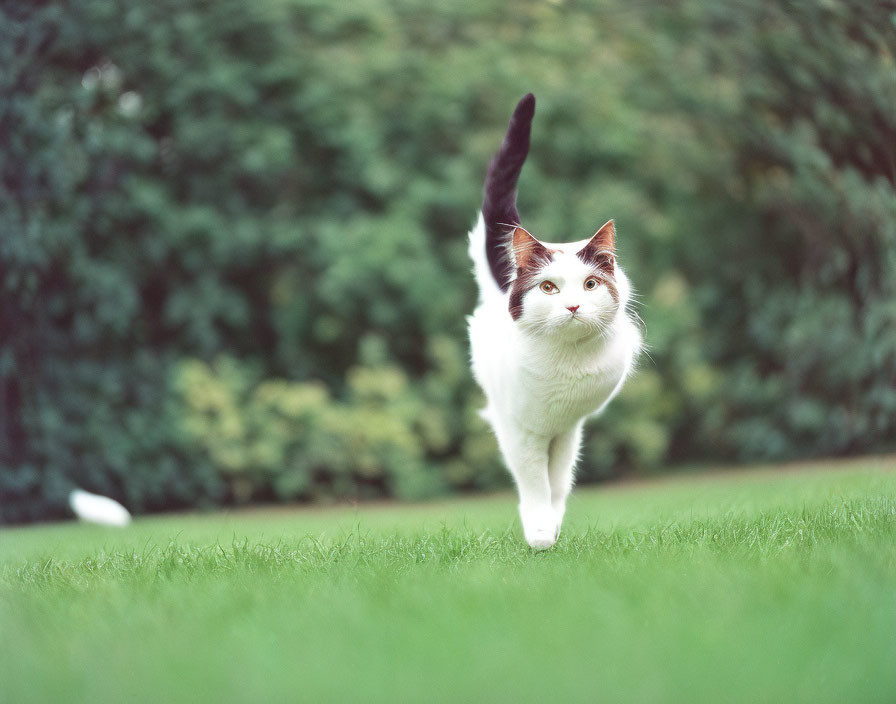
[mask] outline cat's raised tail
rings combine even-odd
[[[485,255],[491,275],[501,291],[506,291],[509,286],[512,270],[507,254],[507,237],[513,225],[519,224],[519,216],[516,206],[517,184],[521,170],[529,150],[531,125],[535,109],[535,96],[529,92],[520,100],[514,111],[501,147],[490,163],[485,182],[482,210],[482,222],[476,226],[484,225]],[[477,265],[482,253],[471,253]],[[480,279],[481,288],[485,282]]]

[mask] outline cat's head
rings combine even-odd
[[[605,330],[627,298],[627,282],[616,264],[614,223],[611,219],[589,240],[575,243],[555,244],[540,241],[518,225],[513,231],[510,243],[516,274],[510,285],[509,312],[517,324],[529,331],[575,339],[598,334]]]

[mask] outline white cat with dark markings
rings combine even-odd
[[[479,305],[469,320],[473,373],[488,399],[482,416],[491,424],[506,463],[515,480],[520,498],[519,508],[526,541],[532,548],[545,549],[556,543],[572,484],[585,418],[600,411],[616,395],[631,372],[642,345],[641,333],[628,309],[631,291],[630,283],[616,261],[614,221],[608,221],[591,238],[565,243],[553,243],[537,239],[520,226],[516,205],[516,185],[527,154],[535,100],[529,93],[516,106],[505,139],[488,170],[482,212],[470,236],[470,253],[480,291]]]

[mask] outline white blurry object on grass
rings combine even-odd
[[[69,504],[72,510],[80,520],[103,525],[124,527],[131,522],[131,515],[126,508],[116,501],[110,498],[77,489],[69,494]]]

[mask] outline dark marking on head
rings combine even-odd
[[[586,245],[577,253],[577,257],[585,263],[594,267],[594,274],[608,290],[615,302],[619,303],[619,293],[615,278],[615,222],[611,219],[600,228]]]
[[[520,269],[511,284],[508,309],[514,322],[522,316],[523,310],[523,305],[522,300],[525,293],[534,288],[538,282],[538,269],[525,270]]]
[[[509,299],[509,311],[514,321],[518,320],[522,315],[522,299],[525,293],[537,285],[539,272],[553,260],[553,254],[559,251],[553,250],[546,247],[523,228],[518,226],[514,230],[511,237],[513,258],[516,265],[516,278],[512,281]]]

